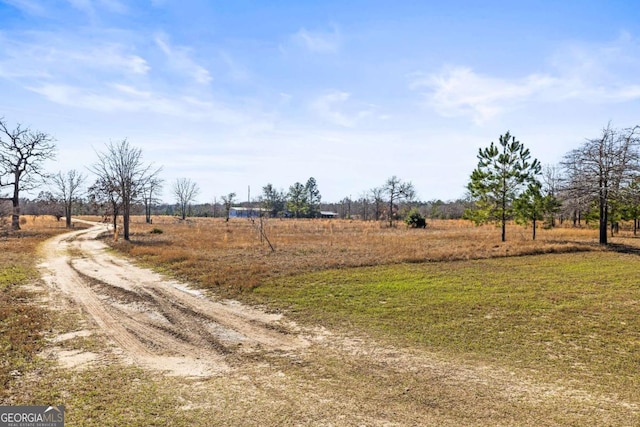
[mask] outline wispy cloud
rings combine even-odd
[[[325,54],[338,52],[342,43],[342,39],[340,31],[334,26],[331,31],[310,31],[304,28],[302,28],[292,36],[292,40],[297,44],[314,53],[320,53]]]
[[[477,124],[482,124],[504,113],[531,103],[553,103],[569,101],[578,101],[590,103],[615,103],[624,102],[640,98],[640,83],[637,76],[640,75],[639,44],[628,37],[624,36],[612,43],[595,46],[579,45],[565,46],[552,56],[546,73],[530,74],[520,78],[506,78],[476,73],[472,68],[464,66],[445,67],[437,73],[412,75],[409,88],[424,93],[428,105],[441,115],[447,117],[468,116]]]
[[[595,43],[589,43],[574,41],[563,43],[550,58],[549,63],[555,72],[564,77],[587,82],[608,82],[613,80],[623,82],[631,80],[637,81],[638,71],[640,71],[640,41],[626,32],[622,32],[614,41]]]
[[[344,127],[353,127],[361,120],[371,116],[373,113],[373,106],[367,105],[360,105],[350,102],[351,98],[351,94],[343,91],[333,90],[317,97],[311,102],[310,106],[311,110],[324,120],[332,124]]]
[[[449,67],[438,73],[425,76],[419,76],[411,82],[410,87],[416,90],[427,89],[428,103],[441,115],[446,117],[465,116],[470,116],[476,123],[480,124],[499,115],[507,108],[513,107],[517,103],[554,86],[557,82],[553,77],[542,75],[531,75],[521,79],[510,80],[476,74],[472,69],[465,67]]]
[[[215,102],[188,96],[170,96],[145,90],[141,90],[132,86],[115,83],[99,87],[86,88],[62,84],[44,84],[37,86],[29,87],[30,90],[45,97],[50,101],[56,104],[106,113],[149,113],[165,115],[193,121],[207,121],[227,125],[238,125],[249,121],[246,115]]]
[[[315,99],[311,104],[311,109],[324,119],[334,124],[347,127],[353,126],[354,122],[353,120],[349,118],[339,110],[344,103],[350,98],[350,94],[346,92],[335,91],[323,95]]]
[[[204,67],[200,65],[191,57],[192,52],[189,48],[180,46],[172,46],[168,40],[168,37],[164,34],[158,34],[155,38],[155,43],[163,52],[166,56],[169,62],[174,69],[178,70],[191,77],[196,82],[200,84],[208,84],[213,80],[208,70]]]
[[[193,59],[194,53],[186,47],[172,45],[162,34],[154,38],[155,44],[142,55],[137,52],[142,49],[139,36],[130,32],[114,30],[99,31],[100,38],[98,42],[82,33],[78,34],[63,32],[32,31],[19,33],[9,33],[0,31],[0,80],[11,81],[14,87],[21,87],[42,97],[51,103],[70,108],[108,114],[133,113],[142,115],[160,115],[194,122],[213,123],[225,126],[247,126],[254,122],[269,121],[262,116],[259,106],[246,99],[239,100],[213,96],[206,90],[202,90],[212,79],[208,71]],[[243,78],[241,67],[234,62],[231,56],[221,54],[221,58],[235,78]]]
[[[20,38],[11,38],[8,34],[0,32],[0,77],[20,78],[29,79],[37,78],[60,79],[77,79],[84,80],[99,79],[106,74],[111,73],[121,76],[132,75],[144,75],[149,71],[150,67],[146,60],[121,44],[115,42],[87,43],[77,37],[54,36],[45,32],[34,32],[24,35]]]

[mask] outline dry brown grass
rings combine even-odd
[[[5,231],[0,238],[0,307],[0,350],[2,354],[0,362],[0,403],[8,396],[14,380],[20,377],[36,363],[36,354],[43,346],[43,331],[51,322],[51,317],[48,311],[34,303],[35,293],[24,287],[36,279],[35,259],[36,247],[47,238],[65,231],[63,222],[59,222],[49,216],[29,217],[22,216],[21,231]]]
[[[384,223],[341,220],[266,220],[264,227],[267,237],[276,249],[272,252],[266,242],[261,241],[258,224],[245,219],[230,220],[227,224],[223,219],[201,218],[181,221],[171,217],[156,217],[153,225],[145,224],[142,218],[136,218],[132,225],[132,242],[115,242],[117,248],[140,260],[164,266],[167,272],[229,296],[260,285],[266,279],[280,276],[334,268],[381,265],[405,262],[431,262],[490,258],[516,255],[598,250],[595,230],[583,228],[557,228],[550,230],[539,229],[536,241],[531,240],[531,229],[513,225],[508,228],[506,243],[501,243],[499,229],[490,225],[477,227],[467,221],[430,221],[427,229],[408,229],[403,225],[389,229]],[[162,234],[151,234],[154,228],[162,230]]]

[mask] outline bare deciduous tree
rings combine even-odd
[[[159,196],[161,192],[163,180],[156,175],[150,176],[142,189],[142,199],[145,209],[145,220],[147,224],[151,224],[151,209],[152,205],[157,203],[160,201]]]
[[[73,203],[81,196],[81,186],[87,177],[74,169],[64,173],[61,171],[54,175],[53,175],[52,179],[55,189],[55,196],[63,202],[66,224],[67,229],[72,227],[71,219]]]
[[[368,196],[367,192],[363,192],[357,202],[358,202],[359,206],[359,214],[364,221],[368,220],[369,214],[369,208],[370,200]]]
[[[603,130],[599,137],[586,140],[582,146],[568,153],[564,159],[563,164],[568,176],[572,178],[570,182],[574,187],[569,190],[581,195],[586,195],[597,201],[599,212],[599,243],[604,245],[608,243],[607,234],[612,204],[620,195],[621,189],[627,186],[637,177],[640,170],[640,155],[638,151],[640,140],[640,127],[620,130],[613,129],[609,123]]]
[[[59,197],[56,197],[51,191],[40,191],[35,200],[32,200],[30,204],[31,210],[28,214],[33,215],[50,215],[55,217],[59,221],[64,214],[64,207],[61,202]],[[23,212],[27,213],[28,206]]]
[[[579,159],[572,157],[575,153],[565,155],[562,165],[564,170],[559,191],[559,197],[562,201],[562,205],[561,212],[564,217],[571,218],[574,227],[580,226],[584,212],[588,210],[591,197],[590,193],[581,183],[584,173],[582,165],[578,163]]]
[[[90,203],[100,210],[102,210],[105,217],[109,215],[112,217],[112,223],[114,231],[114,236],[117,236],[117,218],[120,213],[122,203],[121,202],[121,197],[114,184],[106,178],[99,177],[96,181],[88,190]]]
[[[402,200],[412,200],[415,196],[415,190],[413,184],[410,182],[404,182],[394,175],[386,181],[385,185],[382,188],[383,194],[386,194],[388,199],[388,215],[389,227],[393,226],[394,215],[394,205]]]
[[[39,180],[48,177],[43,168],[45,161],[54,158],[56,149],[53,138],[48,134],[22,127],[19,123],[14,129],[9,128],[4,118],[0,118],[0,187],[11,187],[11,194],[0,199],[12,201],[12,216],[11,229],[20,230],[20,208],[19,204],[20,192],[34,189]]]
[[[374,220],[379,221],[382,213],[382,209],[384,202],[383,195],[384,197],[384,189],[381,187],[377,187],[370,190],[371,195],[373,203],[375,208],[374,213]]]
[[[548,164],[542,167],[542,190],[544,194],[560,200],[560,196],[562,177],[561,166]],[[548,219],[548,226],[555,227],[556,214],[551,214]]]
[[[195,199],[199,192],[199,188],[196,182],[192,181],[187,178],[178,178],[173,185],[173,193],[175,197],[181,212],[181,216],[183,220],[186,218],[187,208],[191,202],[195,201]]]
[[[157,176],[161,169],[153,169],[151,164],[147,165],[143,163],[142,152],[139,148],[132,147],[126,139],[119,143],[109,143],[106,147],[106,152],[97,153],[99,161],[89,168],[98,176],[99,186],[108,193],[113,201],[119,198],[123,220],[123,236],[125,240],[130,240],[130,217],[132,203],[142,195],[144,187],[152,177]]]

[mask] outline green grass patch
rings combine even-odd
[[[639,256],[608,252],[545,255],[458,262],[396,265],[323,271],[276,279],[254,290],[254,294],[275,304],[286,307],[300,318],[338,328],[348,327],[435,350],[477,358],[502,365],[526,369],[562,380],[579,380],[614,388],[637,397],[636,386],[640,378],[640,285],[638,278]]]
[[[0,290],[3,290],[11,286],[25,283],[29,276],[29,271],[24,266],[16,265],[11,266],[5,266],[4,268],[0,268]]]

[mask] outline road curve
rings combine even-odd
[[[97,238],[109,230],[105,224],[91,223],[91,227],[57,236],[45,242],[42,247],[43,262],[39,266],[43,279],[48,286],[61,292],[74,303],[79,305],[94,324],[99,333],[107,337],[129,361],[145,367],[166,371],[173,374],[200,377],[218,374],[231,369],[229,364],[230,356],[249,352],[266,351],[290,352],[307,346],[308,342],[297,334],[295,325],[282,319],[280,315],[270,314],[230,301],[216,301],[182,283],[168,279],[157,273],[134,265],[125,259],[108,253],[106,245]]]

